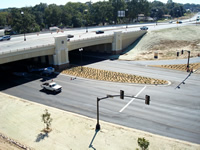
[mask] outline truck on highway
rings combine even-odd
[[[5,30],[4,29],[0,29],[0,37],[5,35]]]
[[[52,31],[56,31],[56,32],[60,30],[61,29],[55,26],[54,27],[50,27],[49,30]]]
[[[41,87],[45,90],[46,90],[50,91],[54,93],[57,93],[62,91],[62,86],[57,84],[56,82],[46,82],[42,84]]]

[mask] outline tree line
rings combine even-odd
[[[32,7],[15,8],[11,8],[0,10],[0,27],[3,28],[6,26],[12,27],[10,28],[18,34],[26,32],[28,33],[41,31],[43,29],[47,29],[52,26],[65,27],[75,27],[90,26],[110,24],[115,24],[128,22],[131,23],[136,20],[137,21],[138,14],[143,14],[146,16],[150,16],[155,19],[162,19],[164,14],[168,14],[172,17],[180,17],[184,15],[186,11],[184,5],[176,3],[170,2],[166,4],[159,1],[149,2],[146,0],[110,0],[108,1],[101,1],[94,3],[88,2],[84,3],[76,2],[69,2],[64,5],[60,5],[52,4],[48,5],[45,3],[41,3]],[[194,5],[186,4],[187,8],[192,8],[199,9],[200,5]],[[118,11],[125,11],[125,17],[118,17]]]

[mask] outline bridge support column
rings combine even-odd
[[[38,57],[34,57],[33,60],[34,62],[38,62],[39,58]]]
[[[53,56],[52,55],[48,55],[48,60],[50,65],[53,65],[54,63]]]
[[[122,52],[122,32],[120,31],[118,32],[114,32],[114,38],[112,44],[112,54],[118,54]]]
[[[67,44],[67,36],[59,36],[55,37],[55,54],[53,56],[53,62],[54,66],[56,69],[57,70],[62,70],[68,67],[69,65],[68,51]]]
[[[46,56],[41,56],[41,63],[44,64],[46,63]]]

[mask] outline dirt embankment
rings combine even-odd
[[[152,60],[156,59],[154,57],[155,53],[159,54],[157,59],[177,59],[177,55],[176,55],[178,51],[185,50],[190,51],[190,57],[197,57],[200,53],[200,34],[199,25],[193,25],[191,26],[186,26],[175,28],[171,28],[160,30],[152,31],[148,31],[148,33],[141,38],[141,40],[125,54],[119,57],[119,59],[124,60]],[[183,58],[187,58],[187,52],[186,52],[182,55],[180,54],[178,58],[182,59]]]

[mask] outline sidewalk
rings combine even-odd
[[[100,121],[101,128],[102,128],[99,132],[95,132],[96,120],[90,118],[75,114],[39,104],[4,94],[5,93],[0,93],[1,100],[0,101],[0,133],[20,143],[24,144],[32,149],[39,150],[85,150],[89,149],[106,150],[134,150],[139,147],[137,143],[137,139],[143,137],[150,142],[149,149],[152,150],[200,150],[200,145],[178,140],[160,136],[138,130],[133,129]],[[44,112],[45,109],[47,109],[53,119],[52,124],[52,130],[49,134],[45,134],[41,131],[44,127],[41,116]],[[0,149],[3,147],[0,141]]]

